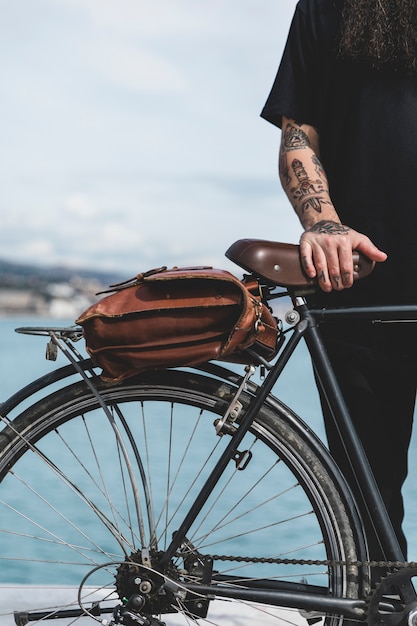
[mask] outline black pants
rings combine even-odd
[[[401,490],[407,475],[408,465],[408,450],[411,436],[417,381],[417,324],[370,324],[363,321],[334,326],[328,324],[322,328],[327,348],[346,402],[368,458],[404,554],[407,555],[407,544],[402,528],[404,510]],[[343,471],[355,494],[357,490],[352,477],[350,465],[328,409],[322,402],[330,451]],[[373,561],[386,559],[370,526],[365,524],[369,541],[370,556]]]

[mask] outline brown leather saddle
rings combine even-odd
[[[225,254],[226,257],[247,271],[271,284],[286,287],[313,287],[317,284],[317,280],[307,277],[302,267],[300,259],[299,245],[256,239],[240,239],[230,246]],[[375,263],[360,253],[354,251],[353,255],[355,280],[368,276],[373,270]]]

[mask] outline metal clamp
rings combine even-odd
[[[225,434],[232,434],[237,429],[232,425],[238,418],[243,407],[242,403],[239,400],[240,396],[245,389],[249,378],[255,373],[256,369],[254,365],[248,365],[245,369],[246,373],[237,391],[227,409],[224,416],[220,419],[215,420],[214,424],[217,436],[221,436]]]

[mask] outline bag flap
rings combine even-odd
[[[225,270],[218,270],[207,267],[197,267],[195,268],[173,268],[169,270],[162,268],[139,275],[134,279],[112,286],[115,291],[92,305],[79,316],[75,323],[82,325],[89,319],[96,317],[115,318],[132,314],[144,314],[167,310],[178,310],[190,308],[197,309],[205,309],[216,307],[243,305],[243,311],[247,306],[248,293],[241,281]],[[198,289],[198,281],[203,281],[202,289]],[[189,282],[195,280],[195,285]]]

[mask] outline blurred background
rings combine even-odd
[[[130,275],[157,265],[208,263],[227,268],[223,253],[234,240],[244,236],[298,242],[299,225],[277,179],[278,130],[258,117],[275,77],[296,0],[55,0],[0,0],[0,39],[1,193],[0,259],[47,266],[58,265],[74,268],[94,268]]]

